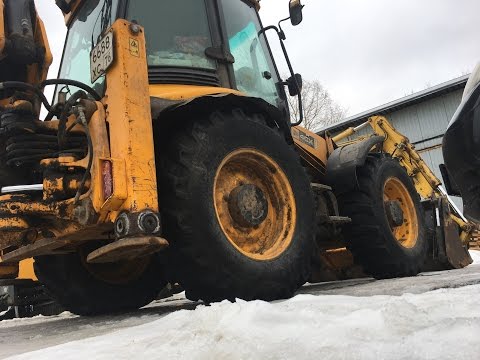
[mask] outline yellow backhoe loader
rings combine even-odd
[[[351,277],[363,273],[379,278],[416,275],[430,261],[443,268],[465,266],[470,260],[460,238],[470,231],[437,192],[438,184],[407,142],[392,142],[387,121],[372,121],[376,135],[341,147],[331,136],[314,134],[290,122],[286,91],[297,97],[301,115],[301,76],[294,73],[284,43],[286,36],[280,25],[286,20],[297,26],[302,20],[302,5],[299,0],[289,0],[290,16],[275,26],[262,27],[258,13],[261,4],[256,0],[178,0],[171,2],[140,0],[55,0],[64,14],[68,30],[58,79],[45,80],[52,59],[44,28],[31,0],[1,1],[0,24],[0,104],[0,266],[5,268],[34,256],[36,274],[62,306],[84,316],[138,308],[150,302],[168,282],[181,284],[189,298],[208,302],[234,298],[272,300],[291,296],[307,280]],[[291,76],[281,80],[265,33],[277,34]],[[56,86],[51,104],[42,92],[46,86]],[[455,241],[460,258],[452,262],[449,247]],[[38,119],[42,104],[49,112],[43,120]],[[428,223],[432,213],[438,222]],[[428,202],[423,206],[419,194]],[[452,229],[446,237],[447,224]]]

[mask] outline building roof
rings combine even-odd
[[[320,130],[319,132],[330,131],[336,132],[361,123],[365,121],[370,117],[376,115],[385,115],[401,109],[427,100],[433,98],[464,88],[470,75],[465,75],[415,93],[374,108],[349,117],[335,124],[330,125]]]

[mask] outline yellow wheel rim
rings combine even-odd
[[[400,225],[393,226],[392,223],[390,226],[392,233],[398,242],[405,248],[413,248],[416,244],[418,236],[418,219],[416,209],[413,201],[408,190],[402,182],[397,178],[391,177],[385,182],[383,196],[384,194],[384,201],[385,207],[388,201],[395,201],[399,206],[403,214],[403,220]]]
[[[264,153],[252,148],[243,148],[234,151],[225,157],[218,168],[215,178],[213,196],[216,216],[223,232],[230,243],[242,254],[253,259],[263,261],[271,260],[281,255],[291,244],[295,228],[296,216],[296,209],[295,200],[291,186],[285,173],[273,159]]]

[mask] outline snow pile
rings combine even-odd
[[[269,303],[259,301],[247,302],[242,301],[217,303],[210,306],[199,306],[193,311],[181,310],[149,323],[16,356],[14,359],[140,359],[357,359],[478,359],[480,352],[480,284],[453,289],[442,289],[417,295],[357,297],[334,295],[329,296],[299,295],[289,300]]]
[[[476,250],[470,250],[470,254],[473,260],[472,266],[473,264],[475,265],[480,264],[480,251]]]

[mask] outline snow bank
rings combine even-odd
[[[470,250],[470,254],[473,260],[473,263],[471,264],[476,264],[474,265],[480,264],[480,251],[476,250]]]
[[[178,311],[153,322],[78,341],[72,342],[17,356],[12,359],[152,359],[371,359],[478,359],[480,352],[480,284],[456,289],[443,289],[416,295],[357,297],[335,295],[329,296],[299,295],[289,300],[269,303],[259,301],[247,302],[242,301],[217,303],[210,306],[200,306],[194,311]]]

